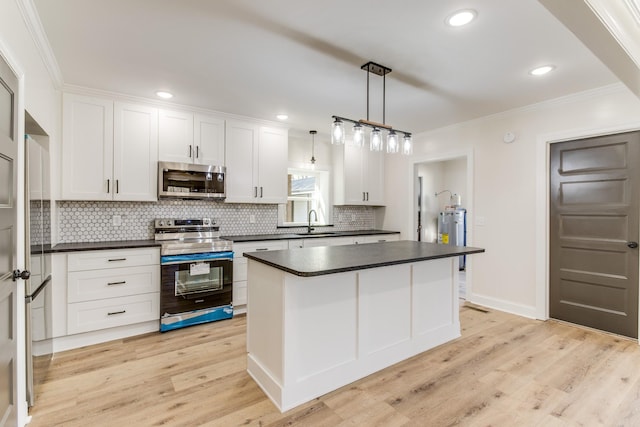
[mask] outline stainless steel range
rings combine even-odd
[[[161,313],[160,328],[162,332],[197,324],[231,318],[233,314],[232,298],[233,260],[232,242],[220,238],[217,219],[203,218],[201,219],[155,219],[155,240],[161,242],[161,282],[160,305]]]

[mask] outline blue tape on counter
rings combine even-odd
[[[193,254],[175,255],[171,255],[161,256],[161,263],[188,261],[208,260],[226,258],[233,258],[233,252],[216,252],[212,253],[203,253]]]
[[[180,317],[180,315],[167,316],[169,318],[161,318],[160,331],[164,332],[198,324],[206,323],[221,320],[233,318],[233,307],[230,305],[226,305],[214,308],[202,310],[202,314],[197,311],[188,313],[183,313],[187,315],[183,320],[172,321],[169,323],[163,323],[173,317]]]

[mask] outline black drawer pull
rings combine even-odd
[[[256,251],[266,251],[269,249],[267,248],[257,248]]]
[[[117,282],[109,282],[108,281],[107,286],[111,286],[116,285],[126,284],[126,281],[121,281]]]
[[[126,310],[121,310],[123,311],[112,312],[108,312],[107,315],[110,316],[120,314],[122,314],[126,313]]]
[[[128,259],[126,258],[118,258],[116,259],[108,259],[108,262],[122,261],[126,261]]]

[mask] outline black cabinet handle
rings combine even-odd
[[[126,310],[121,310],[123,311],[112,312],[108,312],[107,315],[110,316],[120,314],[122,314],[126,313]]]
[[[126,281],[121,281],[117,282],[109,282],[108,281],[107,286],[119,285],[122,284],[126,284]]]
[[[108,262],[125,261],[128,259],[126,258],[119,258],[115,259],[108,259]]]
[[[196,158],[199,158],[199,146],[196,146]]]
[[[192,150],[192,145],[189,145],[189,158],[192,158],[192,153],[193,155]]]
[[[107,193],[110,193],[110,179],[107,179]]]
[[[627,245],[628,247],[633,249],[638,248],[638,243],[636,242],[628,242]]]

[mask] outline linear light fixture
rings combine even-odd
[[[396,129],[385,123],[386,81],[386,75],[392,71],[390,68],[370,61],[360,67],[367,72],[367,118],[358,120],[351,119],[339,116],[332,116],[333,121],[331,132],[331,138],[332,144],[344,144],[346,137],[345,127],[344,123],[348,122],[353,124],[352,133],[352,144],[362,147],[365,139],[364,128],[371,128],[369,143],[369,147],[371,151],[382,151],[384,147],[382,131],[386,131],[386,152],[391,154],[401,152],[406,155],[412,155],[412,138],[410,132]],[[372,73],[381,76],[383,81],[382,119],[382,123],[373,122],[369,120],[369,90],[370,74]],[[400,145],[398,134],[405,134]]]

